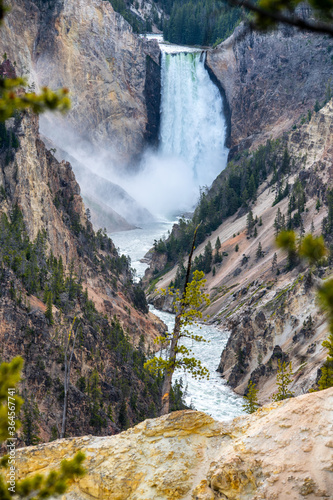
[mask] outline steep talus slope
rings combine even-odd
[[[232,36],[215,49],[210,49],[207,53],[207,65],[215,75],[225,91],[231,114],[231,133],[230,142],[232,154],[245,148],[256,147],[271,137],[277,137],[290,128],[302,115],[306,115],[309,109],[312,110],[317,100],[321,103],[325,98],[332,96],[331,80],[333,61],[331,54],[333,45],[329,37],[309,34],[285,27],[267,34],[261,34],[257,32],[246,32],[243,26],[239,26]]]
[[[154,420],[148,420],[117,436],[98,438],[92,436],[57,441],[53,443],[17,450],[17,469],[20,477],[25,477],[28,473],[43,472],[57,466],[62,459],[72,457],[77,450],[85,451],[87,475],[71,485],[69,492],[63,496],[67,499],[85,499],[89,498],[127,500],[157,499],[170,500],[180,499],[211,500],[224,498],[236,500],[283,499],[298,500],[305,497],[311,500],[317,498],[332,498],[333,472],[333,388],[321,392],[303,396],[259,410],[255,415],[238,418],[229,423],[221,423],[202,413],[192,411],[176,412]]]
[[[156,42],[147,42],[134,35],[130,26],[119,14],[115,13],[110,3],[102,0],[58,0],[54,1],[30,0],[19,0],[11,3],[12,8],[2,28],[0,44],[1,54],[6,52],[12,61],[17,61],[18,74],[28,74],[30,83],[34,82],[38,85],[47,85],[54,89],[64,86],[70,89],[72,101],[72,109],[67,118],[70,125],[84,138],[98,146],[117,154],[125,160],[140,153],[146,137],[152,142],[156,141],[159,118],[159,49]]]
[[[26,113],[1,125],[0,166],[0,329],[1,357],[5,362],[20,354],[25,360],[21,390],[25,400],[23,426],[20,438],[26,444],[57,437],[60,426],[63,403],[64,354],[68,333],[75,316],[78,335],[73,362],[70,387],[67,430],[69,435],[89,433],[111,434],[146,417],[155,415],[159,397],[158,382],[145,374],[143,370],[146,349],[154,337],[163,330],[163,325],[148,311],[142,290],[134,283],[128,260],[123,256],[119,256],[111,240],[101,230],[96,234],[86,216],[78,185],[70,164],[66,162],[58,162],[40,139],[38,133],[38,117]]]
[[[278,360],[292,361],[295,374],[293,389],[297,395],[307,391],[317,382],[320,365],[327,354],[320,344],[327,335],[327,327],[323,315],[319,312],[316,297],[316,280],[309,276],[305,265],[284,276],[276,277],[276,270],[272,270],[273,253],[277,250],[273,246],[274,230],[274,222],[278,208],[285,214],[287,210],[287,200],[283,200],[274,207],[267,207],[267,201],[274,201],[267,186],[255,204],[253,213],[263,219],[263,227],[252,244],[245,240],[245,231],[242,238],[237,237],[231,240],[229,247],[232,252],[234,243],[238,242],[240,251],[254,259],[242,267],[238,259],[234,257],[224,272],[224,285],[235,285],[229,295],[219,299],[218,286],[215,290],[216,309],[224,305],[217,314],[218,318],[226,323],[232,332],[227,346],[222,356],[219,368],[231,385],[241,391],[245,390],[250,374],[252,379],[262,391],[261,395],[264,400],[275,390],[274,381]],[[323,219],[326,215],[326,208],[315,209],[317,199],[325,200],[327,188],[333,185],[332,153],[333,139],[333,105],[332,101],[312,117],[311,121],[290,134],[287,142],[288,147],[296,166],[288,182],[295,182],[298,174],[305,186],[305,191],[308,199],[307,208],[303,220],[305,231],[310,232],[312,222],[315,229],[315,234],[321,234]],[[255,253],[260,240],[265,254],[263,259],[255,261]],[[284,256],[278,252],[278,266],[282,271],[285,264]],[[321,278],[326,278],[332,273],[329,267],[320,272]],[[237,264],[240,271],[239,275],[232,279],[232,273],[236,274]],[[244,219],[243,230],[246,223]]]
[[[276,230],[274,226],[278,209],[288,222],[288,207],[295,189],[304,194],[305,200],[301,217],[305,232],[313,230],[315,235],[321,234],[323,220],[327,215],[327,191],[333,184],[332,156],[333,134],[333,104],[332,100],[320,110],[313,114],[310,121],[292,130],[277,142],[261,150],[261,154],[275,147],[277,153],[265,160],[258,154],[268,169],[274,170],[259,186],[254,201],[250,201],[247,210],[242,206],[233,216],[229,217],[196,248],[194,258],[204,254],[207,241],[211,242],[214,259],[217,237],[221,242],[220,253],[224,259],[212,265],[213,270],[205,274],[212,304],[204,311],[219,328],[227,328],[232,332],[222,356],[219,370],[234,389],[243,394],[250,378],[258,386],[260,402],[267,402],[276,390],[275,380],[279,360],[291,361],[295,375],[291,389],[297,396],[316,386],[322,364],[327,354],[321,344],[327,335],[327,327],[316,300],[316,282],[331,275],[332,269],[329,261],[325,268],[317,270],[315,278],[309,277],[307,264],[301,264],[292,270],[286,271],[287,262],[286,255],[275,247],[274,241]],[[227,191],[219,192],[232,172],[242,171],[241,159],[240,164],[225,171],[214,183],[207,195],[208,200],[226,196]],[[254,218],[262,219],[262,225],[256,224],[256,234],[249,235],[247,230],[248,210],[252,209]],[[164,275],[156,285],[164,289],[176,275],[176,268]],[[279,189],[289,183],[289,194],[278,201]],[[289,167],[284,173],[280,170],[287,150]],[[165,255],[156,252],[153,261],[154,266],[158,264],[157,257],[166,259]],[[272,268],[274,252],[278,254],[276,265]],[[263,254],[258,258],[257,253],[260,242]],[[279,179],[277,183],[272,182],[274,174]],[[180,232],[179,226],[174,232],[175,237]],[[242,183],[247,179],[244,171]],[[291,217],[296,215],[294,206]],[[161,304],[168,308],[170,304]],[[248,161],[246,154],[243,161]],[[206,213],[211,209],[205,207]]]

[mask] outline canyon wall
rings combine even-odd
[[[159,113],[159,48],[156,41],[149,42],[134,35],[130,26],[119,14],[115,13],[110,3],[102,0],[58,0],[54,1],[30,0],[18,0],[11,3],[11,9],[1,30],[0,51],[16,62],[18,75],[27,75],[30,84],[41,86],[47,85],[54,89],[65,86],[71,91],[72,109],[60,126],[73,128],[74,132],[99,148],[108,151],[110,159],[114,156],[126,161],[141,153],[147,137],[150,142],[155,142],[158,133]]]
[[[80,331],[75,350],[69,393],[68,420],[67,431],[69,435],[89,433],[112,434],[132,423],[155,414],[155,406],[142,378],[144,371],[134,371],[132,363],[142,367],[145,357],[144,353],[155,337],[164,331],[163,324],[144,307],[143,292],[134,283],[127,259],[119,256],[113,244],[102,231],[95,235],[86,214],[78,185],[70,164],[64,161],[58,162],[51,151],[47,150],[38,133],[38,116],[26,112],[0,125],[1,142],[0,149],[0,337],[2,361],[8,361],[18,355],[23,357],[25,364],[20,389],[25,401],[22,432],[19,437],[22,443],[30,444],[40,439],[45,441],[58,436],[63,405],[64,351],[71,326],[75,320]],[[94,406],[89,386],[93,376],[98,404]],[[120,425],[119,416],[121,404],[124,419]]]
[[[271,137],[276,138],[286,131],[302,116],[313,110],[316,101],[321,102],[332,95],[331,77],[333,68],[333,59],[331,55],[333,48],[332,40],[326,36],[310,34],[287,27],[265,34],[249,31],[242,25],[235,30],[233,35],[215,49],[208,49],[207,54],[207,65],[213,72],[224,89],[230,110],[231,130],[230,144],[232,156],[239,150],[250,148],[254,149]]]
[[[324,315],[320,312],[316,298],[318,280],[328,278],[331,273],[330,261],[315,271],[314,277],[308,274],[308,264],[304,262],[290,270],[287,266],[286,254],[275,246],[275,223],[278,209],[288,222],[288,208],[294,187],[298,185],[304,191],[305,203],[301,216],[304,232],[321,235],[323,220],[327,215],[327,190],[333,183],[332,147],[333,143],[333,104],[332,100],[321,109],[312,113],[311,118],[301,125],[297,125],[270,146],[280,152],[266,160],[264,148],[256,156],[269,167],[274,161],[278,179],[277,183],[273,182],[273,172],[260,184],[253,200],[249,202],[248,207],[241,206],[232,216],[225,218],[220,226],[208,235],[205,241],[196,247],[193,258],[204,254],[207,241],[211,242],[214,258],[217,237],[221,243],[222,262],[212,263],[212,269],[206,276],[211,303],[204,313],[215,326],[231,330],[230,338],[223,352],[219,369],[226,381],[240,394],[245,394],[250,378],[259,390],[259,401],[266,404],[276,390],[276,377],[278,361],[291,362],[295,374],[291,387],[294,394],[299,395],[315,387],[320,375],[320,369],[327,355],[327,350],[322,347],[322,341],[329,335]],[[220,188],[235,171],[231,164],[216,180],[207,195],[208,200],[218,196]],[[156,268],[161,270],[166,262],[166,254],[153,254],[151,272]],[[175,280],[176,268],[162,276],[157,285],[158,288],[166,288],[171,280]],[[249,208],[258,221],[255,234],[249,234],[247,221]],[[286,150],[289,155],[289,169],[282,174],[280,170]],[[289,194],[277,199],[279,189],[289,183]],[[242,161],[246,162],[249,157],[245,154],[235,168],[242,169]],[[159,301],[155,304],[167,309],[170,305]],[[172,232],[176,238],[180,230],[177,225]],[[330,244],[330,236],[326,235],[328,247]],[[261,256],[256,255],[261,244]],[[246,171],[244,166],[243,182],[246,178]],[[277,261],[273,267],[274,253]],[[300,226],[295,229],[299,236]]]

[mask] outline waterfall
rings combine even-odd
[[[196,187],[210,185],[226,164],[228,151],[225,146],[226,132],[226,125],[223,113],[223,102],[219,90],[211,80],[205,66],[205,54],[201,52],[189,52],[167,53],[168,46],[161,45],[162,51],[162,64],[161,75],[162,83],[160,143],[159,151],[162,156],[174,156],[182,159],[188,166],[192,174],[193,182]]]
[[[119,182],[130,194],[153,214],[158,217],[169,220],[182,213],[192,210],[198,199],[200,187],[209,186],[226,165],[228,150],[225,146],[226,132],[226,124],[223,112],[223,102],[219,89],[211,80],[205,66],[205,54],[195,49],[160,43],[162,54],[161,83],[161,115],[159,147],[157,151],[147,150],[136,175],[129,176]]]

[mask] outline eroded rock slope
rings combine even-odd
[[[332,498],[333,476],[333,389],[320,392],[295,398],[260,410],[252,416],[240,417],[229,423],[218,423],[206,414],[193,411],[175,412],[155,420],[148,420],[117,436],[98,438],[91,436],[58,441],[32,448],[25,448],[17,452],[17,465],[20,477],[37,472],[44,472],[58,466],[62,459],[72,457],[77,450],[86,452],[87,475],[73,484],[63,498],[81,500],[90,498],[124,500],[158,499],[163,500],[189,499],[198,500],[231,499],[235,500],[284,499],[292,500],[324,498]]]
[[[159,49],[156,42],[149,43],[133,34],[132,29],[122,16],[114,12],[110,2],[101,0],[58,0],[54,1],[30,0],[11,1],[11,9],[1,30],[0,49],[2,54],[6,53],[11,60],[16,62],[19,75],[27,75],[30,83],[40,86],[47,85],[54,89],[64,86],[71,91],[72,109],[67,118],[70,125],[81,137],[106,150],[110,150],[124,160],[128,159],[140,153],[146,139],[154,143],[158,134],[160,89],[159,84]]]
[[[267,34],[256,32],[248,32],[241,25],[235,31],[233,35],[215,49],[210,49],[207,54],[207,64],[225,91],[230,113],[231,132],[230,143],[232,153],[250,147],[255,148],[271,137],[278,137],[292,126],[294,122],[314,108],[316,101],[321,102],[332,95],[331,80],[333,65],[331,54],[333,47],[332,42],[328,37],[309,34],[285,27]]]

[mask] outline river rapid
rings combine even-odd
[[[205,338],[207,342],[195,342],[185,339],[184,344],[192,350],[195,357],[209,370],[210,378],[201,380],[195,379],[189,374],[182,371],[177,371],[174,378],[178,380],[182,379],[183,387],[187,387],[185,400],[187,404],[210,415],[217,420],[223,421],[231,419],[242,414],[243,398],[237,395],[227,386],[226,382],[216,370],[219,363],[221,354],[227,342],[229,333],[207,324],[203,324],[191,327],[194,334],[201,335]],[[147,264],[139,261],[152,246],[154,239],[158,239],[172,229],[173,221],[164,221],[150,224],[139,229],[111,234],[112,239],[120,252],[130,256],[132,265],[136,270],[137,279],[143,276]],[[150,310],[166,324],[169,332],[173,330],[175,315],[159,310],[150,305]]]

